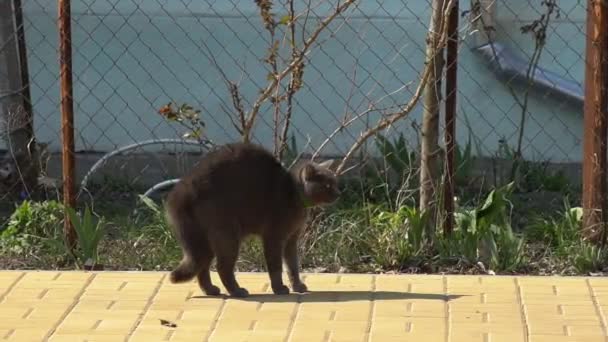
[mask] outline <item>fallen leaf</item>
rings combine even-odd
[[[161,325],[172,328],[176,328],[177,326],[178,325],[174,323],[167,320],[161,319],[159,319],[161,324]]]

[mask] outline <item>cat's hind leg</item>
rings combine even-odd
[[[213,246],[217,261],[217,270],[220,278],[224,286],[230,295],[234,297],[247,297],[249,294],[245,288],[241,288],[236,279],[234,272],[234,270],[238,256],[240,245],[240,239],[234,235],[218,229],[212,230],[215,234],[210,234],[210,244]]]
[[[220,295],[221,292],[219,288],[212,283],[210,275],[210,266],[212,261],[214,257],[214,254],[207,241],[206,242],[203,250],[201,250],[201,255],[199,260],[200,270],[197,276],[197,280],[200,288],[207,295],[211,296],[215,296]]]

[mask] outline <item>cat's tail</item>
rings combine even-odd
[[[184,206],[183,201],[190,201],[183,192],[180,196],[170,196],[169,200],[167,203],[166,217],[169,225],[173,227],[176,237],[183,249],[183,257],[179,265],[170,273],[169,278],[171,283],[181,283],[189,281],[195,277],[199,271],[199,267],[197,261],[196,251],[203,239],[203,232],[197,227],[196,220],[192,215],[193,209],[188,206]]]
[[[197,274],[198,268],[195,264],[189,257],[184,257],[178,266],[171,272],[169,277],[171,283],[181,283],[189,281],[194,278]]]

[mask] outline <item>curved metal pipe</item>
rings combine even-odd
[[[202,142],[189,140],[169,138],[170,139],[152,139],[124,146],[106,154],[95,163],[89,170],[81,182],[79,191],[76,198],[80,197],[83,190],[86,186],[90,177],[96,170],[102,166],[112,157],[120,153],[133,149],[148,145],[159,144],[177,144],[201,146],[207,150],[214,146],[212,142],[208,140]],[[165,183],[164,181],[156,185]]]
[[[147,190],[143,195],[143,196],[148,197],[155,192],[162,189],[167,188],[178,183],[180,179],[178,178],[176,179],[172,179],[160,182],[155,185]]]
[[[473,51],[480,55],[489,63],[493,66],[493,70],[500,77],[509,79],[513,79],[520,82],[528,82],[526,76],[526,72],[529,66],[529,61],[524,59],[505,46],[497,42],[492,42],[473,48]],[[584,101],[584,93],[583,86],[575,80],[567,79],[557,73],[544,69],[538,66],[532,76],[532,86],[538,89],[546,91],[548,94],[562,100],[565,98],[578,104],[582,105]]]

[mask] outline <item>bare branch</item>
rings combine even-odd
[[[228,117],[232,125],[236,130],[239,134],[242,134],[242,129],[240,125],[236,122],[233,116],[224,103],[220,103],[220,107],[222,110]]]
[[[233,105],[235,109],[236,110],[241,123],[241,127],[244,127],[246,120],[245,112],[242,105],[240,92],[237,84],[233,82],[228,81],[228,88],[232,99]]]
[[[302,157],[304,153],[311,144],[311,140],[310,136],[307,136],[307,142],[300,152],[298,153],[291,163],[287,168],[289,170],[291,170],[298,162]]]
[[[293,109],[293,97],[297,90],[301,89],[303,72],[303,65],[301,65],[297,68],[294,68],[291,73],[291,77],[287,91],[287,107],[281,134],[280,137],[278,149],[278,156],[281,158],[285,149],[289,127],[290,126]],[[295,19],[294,0],[289,0],[289,15],[290,19],[288,24],[292,51],[292,59],[298,55],[298,51],[295,39],[296,36],[295,31]]]
[[[279,74],[275,76],[267,87],[263,90],[261,94],[254,103],[248,117],[247,124],[244,128],[244,134],[248,136],[250,134],[262,104],[270,97],[278,82],[283,79],[295,68],[301,64],[309,49],[316,41],[322,31],[339,15],[349,8],[356,0],[346,0],[343,4],[339,5],[332,14],[324,19],[306,41],[303,46],[301,51],[297,55]]]
[[[207,51],[203,52],[206,56],[213,64],[222,77],[226,85],[227,89],[231,96],[233,106],[236,111],[238,115],[241,126],[241,128],[237,128],[240,134],[242,134],[244,125],[245,127],[246,117],[245,112],[241,100],[242,98],[239,91],[237,82],[235,83],[229,79],[224,71],[220,66],[211,50],[204,40],[201,42]],[[230,120],[234,125],[234,121],[231,116]]]
[[[336,135],[355,122],[368,115],[374,112],[378,112],[388,110],[398,106],[396,106],[385,108],[380,109],[375,107],[373,103],[368,107],[368,109],[354,116],[349,119],[345,116],[344,120],[321,144],[312,155],[312,160],[314,160],[327,144],[334,139]],[[398,90],[394,92],[388,94],[382,97],[382,99],[391,95],[392,94],[397,92],[405,86],[403,86]],[[380,102],[381,100],[377,101]]]
[[[397,121],[407,116],[419,101],[422,95],[424,87],[428,81],[434,66],[430,63],[426,63],[422,76],[413,96],[407,104],[403,107],[401,111],[392,114],[380,120],[375,126],[364,131],[348,151],[336,169],[336,174],[341,174],[346,162],[352,157],[353,153],[361,147],[367,139],[393,124]],[[437,42],[433,56],[437,54],[447,42],[447,21],[443,19],[439,38]],[[447,18],[455,0],[449,0],[448,4],[444,8],[443,16]]]

